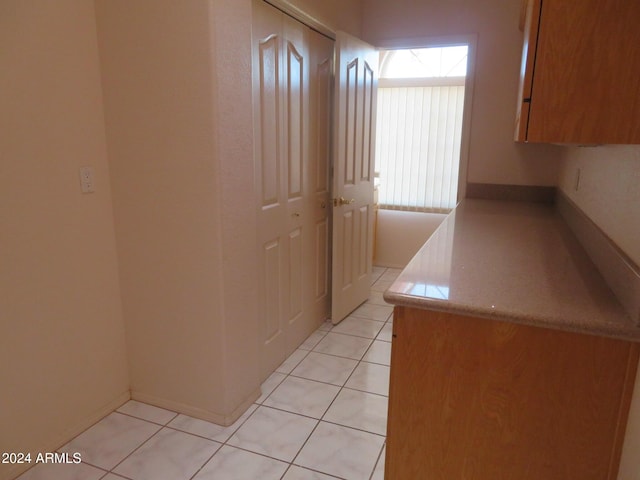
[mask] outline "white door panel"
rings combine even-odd
[[[308,81],[309,73],[309,55],[303,25],[282,14],[284,40],[282,72],[282,90],[284,94],[284,121],[283,126],[284,148],[281,155],[285,158],[285,181],[284,188],[287,206],[285,224],[287,247],[286,251],[284,292],[285,302],[285,316],[283,320],[285,335],[285,357],[292,353],[305,338],[299,338],[306,333],[310,315],[309,309],[304,303],[304,291],[303,287],[305,279],[304,245],[309,234],[308,219],[310,212],[305,203],[307,189],[303,181],[309,167],[306,163],[309,149],[307,125],[309,89]]]
[[[375,124],[378,54],[372,46],[339,31],[336,42],[334,140],[333,217],[332,306],[331,319],[337,324],[368,298],[371,280],[373,235],[373,183]]]
[[[252,41],[253,59],[254,128],[258,228],[257,237],[260,266],[258,270],[261,306],[263,353],[262,374],[265,378],[285,360],[328,315],[328,242],[329,188],[328,181],[331,66],[334,43],[259,0],[254,0]]]
[[[309,101],[309,173],[306,178],[308,182],[310,221],[308,225],[308,231],[312,232],[306,256],[310,268],[305,282],[307,303],[310,307],[312,325],[316,327],[329,317],[330,299],[329,279],[330,225],[330,185],[329,176],[331,156],[331,99],[333,79],[333,64],[334,42],[312,30],[307,29],[310,56]]]
[[[283,155],[284,135],[284,114],[282,50],[283,44],[282,15],[257,0],[254,4],[253,32],[253,71],[255,151],[255,187],[259,201],[257,214],[258,224],[257,239],[258,243],[259,267],[256,274],[260,276],[260,301],[263,309],[261,313],[263,352],[263,376],[276,369],[284,358],[285,340],[283,318],[285,306],[288,238],[282,227],[287,215],[286,191],[282,188],[286,183],[286,160]]]

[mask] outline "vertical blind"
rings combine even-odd
[[[378,202],[381,208],[401,210],[435,212],[447,212],[455,206],[457,198],[458,178],[464,98],[464,78],[456,82],[447,81],[448,85],[424,86],[384,87],[382,80],[378,92],[378,102],[376,152],[376,171],[379,177]]]

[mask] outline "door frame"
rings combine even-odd
[[[310,28],[332,40],[336,40],[336,33],[325,24],[307,13],[303,10],[291,4],[285,0],[263,0],[264,2],[269,4],[294,19],[304,24]]]

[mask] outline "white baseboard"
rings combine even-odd
[[[231,413],[227,414],[222,414],[206,410],[152,395],[147,394],[133,390],[130,397],[135,400],[179,413],[224,426],[232,425],[261,395],[260,389],[257,389]]]

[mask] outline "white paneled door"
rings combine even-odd
[[[259,263],[255,272],[259,277],[260,298],[263,308],[261,314],[261,335],[264,350],[262,369],[263,378],[268,375],[328,316],[329,302],[329,149],[330,99],[332,75],[333,42],[260,0],[255,0],[253,22],[253,76],[256,197],[257,201]]]
[[[331,209],[330,186],[331,138],[332,111],[331,106],[332,96],[334,41],[308,29],[311,73],[310,78],[309,130],[310,139],[309,144],[310,150],[307,174],[307,191],[312,193],[308,196],[311,223],[308,225],[311,231],[312,241],[307,243],[310,249],[305,256],[311,263],[311,275],[306,284],[308,304],[312,310],[313,323],[326,320],[330,313],[330,219]]]
[[[333,196],[332,309],[331,316],[333,323],[338,323],[368,298],[371,283],[372,263],[373,228],[374,149],[375,141],[378,53],[372,46],[339,31],[336,40],[334,135],[333,142]]]

